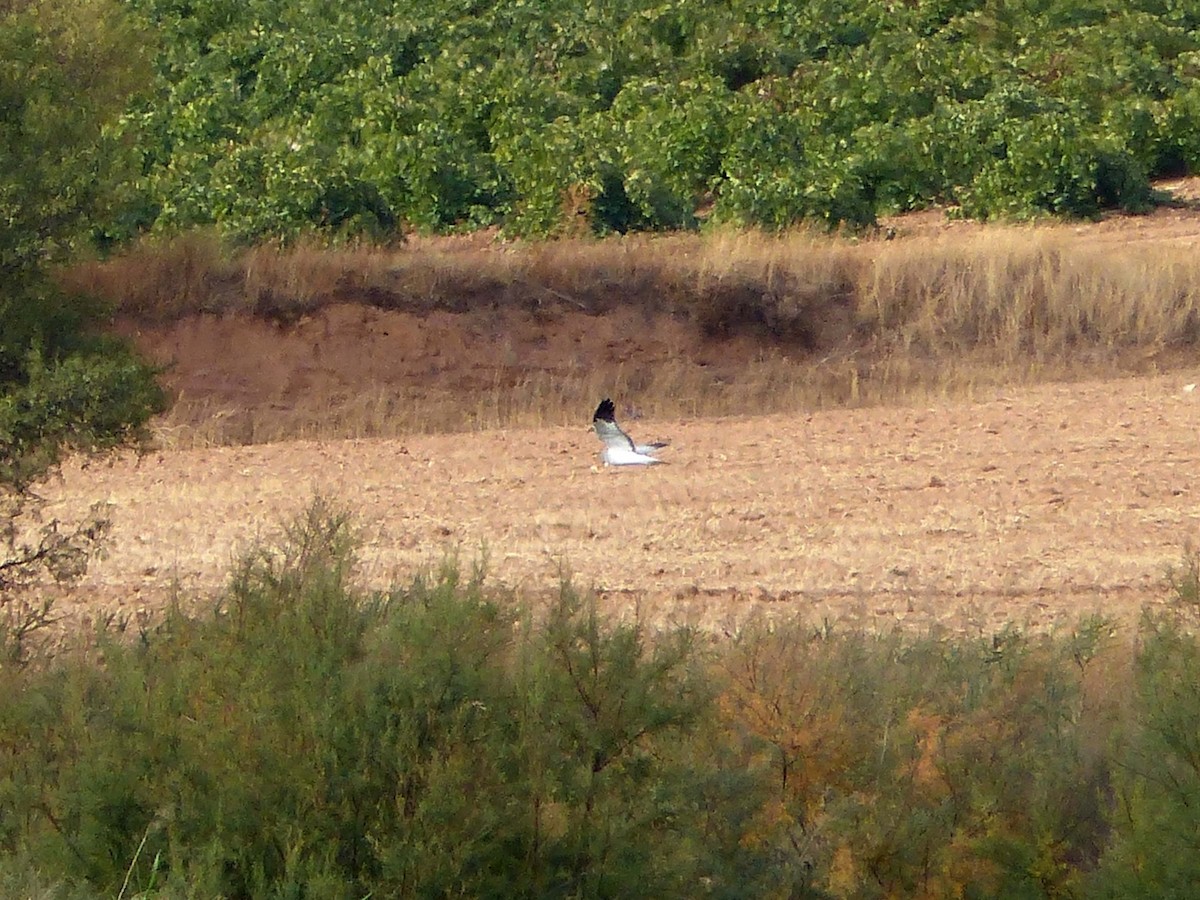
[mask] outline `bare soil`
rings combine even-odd
[[[100,498],[114,522],[109,551],[61,607],[73,620],[86,620],[101,609],[143,615],[160,608],[175,591],[196,600],[220,584],[236,555],[254,541],[271,537],[318,492],[336,498],[355,512],[362,533],[362,578],[377,585],[437,566],[452,552],[467,566],[484,556],[494,580],[534,595],[555,589],[562,570],[598,590],[610,609],[722,630],[756,609],[888,629],[898,626],[987,633],[1009,622],[1039,628],[1071,623],[1095,611],[1127,621],[1166,598],[1165,571],[1200,534],[1200,391],[1186,389],[1200,378],[1199,369],[1167,376],[1028,388],[978,402],[734,419],[625,421],[635,438],[671,438],[667,465],[635,470],[602,469],[586,412],[577,427],[416,436],[403,440],[296,442],[158,453],[88,468],[72,466],[47,491],[50,513],[71,520]]]
[[[610,609],[722,630],[752,612],[783,613],[885,629],[898,626],[988,633],[1010,622],[1040,628],[1072,623],[1093,610],[1127,621],[1168,596],[1164,573],[1200,535],[1200,389],[1200,358],[1160,376],[1000,389],[984,385],[971,397],[907,401],[907,405],[736,418],[667,418],[661,408],[632,409],[627,402],[646,368],[681,367],[679,395],[699,377],[731,386],[763,352],[745,336],[713,339],[671,318],[618,309],[603,316],[489,309],[476,316],[445,312],[424,315],[341,305],[287,326],[235,316],[199,316],[156,327],[124,326],[167,369],[166,378],[180,401],[235,420],[246,441],[270,439],[276,419],[284,433],[322,435],[322,424],[363,422],[363,433],[403,435],[407,428],[405,396],[422,410],[449,409],[448,433],[356,440],[286,441],[234,447],[173,448],[169,432],[158,453],[87,468],[74,464],[45,489],[49,514],[72,522],[100,499],[114,523],[108,553],[59,604],[70,620],[82,622],[102,612],[151,616],[174,596],[201,600],[221,584],[236,556],[256,540],[269,539],[319,491],[354,511],[362,536],[362,578],[373,586],[406,579],[456,553],[466,567],[485,556],[493,580],[533,596],[554,591],[562,571],[597,589]],[[1152,215],[1065,226],[1087,242],[1200,244],[1200,178],[1168,185],[1177,203]],[[580,408],[577,426],[490,430],[472,405],[477,394],[555,384],[571,372],[581,396],[564,396],[564,409]],[[636,437],[672,439],[665,466],[630,471],[602,469],[589,423],[596,392],[613,393],[623,422]],[[898,241],[984,227],[929,212],[884,224]]]
[[[599,315],[559,313],[551,318],[522,310],[412,313],[344,303],[328,307],[288,327],[246,315],[196,316],[156,327],[122,325],[147,355],[165,368],[163,379],[176,401],[162,435],[169,443],[176,426],[187,435],[183,443],[197,444],[197,436],[212,435],[214,443],[254,443],[286,437],[392,436],[420,431],[459,431],[510,423],[541,424],[538,400],[561,391],[583,394],[565,399],[586,405],[603,382],[605,391],[638,390],[648,372],[695,384],[732,383],[751,370],[764,348],[749,338],[707,339],[692,326],[673,317],[626,308]],[[512,409],[525,396],[529,410]]]

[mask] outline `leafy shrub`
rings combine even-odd
[[[41,504],[30,488],[55,468],[67,452],[97,452],[139,441],[150,416],[165,405],[151,368],[136,358],[127,344],[99,335],[105,312],[98,303],[64,295],[51,286],[47,269],[74,254],[88,239],[108,235],[110,218],[126,196],[134,160],[108,127],[145,71],[142,38],[118,5],[101,0],[53,0],[42,4],[20,1],[0,6],[0,217],[0,649],[7,660],[23,658],[27,634],[50,621],[49,603],[18,596],[19,590],[46,573],[61,581],[77,574],[106,527],[99,517],[72,532],[47,521],[32,538],[32,513]]]
[[[809,869],[814,885],[839,896],[871,890],[883,895],[1060,895],[1079,881],[1073,861],[1097,856],[1105,825],[1095,787],[1104,780],[1103,764],[1083,752],[1081,737],[1108,727],[1083,706],[1083,676],[1109,627],[1101,621],[1084,625],[1072,640],[1028,639],[1016,632],[999,635],[988,645],[817,633],[794,626],[752,627],[740,634],[723,660],[729,679],[728,712],[749,737],[745,751],[774,777],[774,812],[768,836],[778,848],[789,848],[793,870]]]
[[[627,82],[614,101],[610,112],[616,123],[616,137],[625,170],[624,188],[648,225],[656,227],[677,228],[694,226],[698,198],[704,197],[717,181],[722,151],[728,140],[728,124],[734,96],[717,79],[662,83],[655,81]]]
[[[1183,897],[1190,895],[1200,875],[1200,820],[1197,815],[1196,798],[1200,793],[1200,647],[1195,637],[1167,619],[1149,619],[1144,626],[1144,645],[1136,665],[1133,687],[1138,716],[1125,731],[1114,765],[1114,805],[1111,816],[1112,837],[1087,895],[1112,898],[1136,896]]]
[[[127,17],[105,4],[59,0],[43,4],[9,3],[0,13],[0,94],[4,99],[0,135],[0,152],[6,163],[0,175],[0,401],[0,499],[25,489],[55,465],[67,449],[105,449],[127,441],[162,404],[149,367],[138,363],[126,346],[96,334],[104,309],[82,298],[63,296],[48,285],[47,265],[64,260],[95,229],[100,228],[122,193],[130,161],[106,127],[141,74],[141,44]]]
[[[1179,610],[1186,613],[1200,611],[1200,552],[1190,545],[1185,547],[1181,562],[1178,567],[1173,566],[1168,569],[1167,578],[1174,603]]]
[[[737,108],[730,126],[732,141],[723,158],[720,186],[713,220],[741,225],[759,224],[774,229],[788,228],[806,219],[815,219],[833,227],[845,221],[852,225],[868,224],[874,217],[874,210],[854,161],[845,157],[842,142],[818,137],[810,114],[793,111],[770,102],[749,99]]]
[[[212,606],[189,616],[175,607],[156,626],[111,622],[94,640],[39,666],[4,667],[7,688],[0,703],[0,885],[32,895],[251,896],[286,895],[659,896],[1185,896],[1194,879],[1200,641],[1167,620],[1147,620],[1135,653],[1103,618],[1084,619],[1070,634],[1031,636],[1010,628],[985,640],[845,634],[782,620],[749,622],[726,641],[706,645],[691,631],[605,620],[591,600],[568,587],[536,612],[485,586],[481,568],[464,579],[454,562],[402,589],[371,593],[353,587],[355,535],[346,515],[319,499],[287,529],[282,543],[249,550]]]
[[[136,160],[108,127],[138,84],[148,77],[144,37],[119,5],[106,0],[16,0],[0,6],[0,156],[5,161],[0,173],[0,300],[14,293],[48,262],[61,261],[95,229],[102,230],[125,199]]]
[[[642,0],[587,9],[564,1],[467,7],[421,2],[398,7],[360,0],[333,7],[310,0],[231,5],[213,0],[180,6],[165,0],[139,0],[131,5],[160,36],[154,94],[132,103],[121,132],[145,160],[141,197],[132,198],[111,230],[126,234],[133,225],[169,229],[215,224],[241,240],[294,236],[307,230],[371,234],[401,226],[442,231],[500,225],[520,235],[578,231],[577,212],[591,231],[692,227],[695,212],[714,203],[725,220],[776,229],[804,219],[861,225],[883,211],[956,201],[971,215],[1087,215],[1109,205],[1137,208],[1147,203],[1146,179],[1194,165],[1197,31],[1181,5],[1143,4],[1101,11],[1063,0],[1028,6],[926,2],[889,8],[866,0],[806,3],[657,4]]]
[[[233,896],[312,891],[323,896],[436,895],[538,896],[551,894],[686,896],[706,870],[711,840],[693,819],[712,766],[683,751],[709,705],[691,634],[680,631],[651,642],[642,627],[601,622],[593,603],[566,588],[541,623],[515,617],[487,596],[478,575],[463,584],[453,566],[402,591],[368,595],[350,587],[353,538],[345,518],[318,501],[292,528],[280,548],[254,550],[244,558],[214,609],[193,619],[174,609],[162,624],[137,636],[105,633],[96,648],[104,662],[82,657],[38,678],[29,673],[0,712],[6,737],[21,735],[0,757],[8,809],[0,844],[6,854],[23,853],[38,867],[115,894],[130,871],[133,887],[159,884],[167,891]]]
[[[999,143],[995,158],[984,165],[960,196],[964,214],[984,218],[995,215],[1021,217],[1047,213],[1080,217],[1094,215],[1103,207],[1120,206],[1137,212],[1148,208],[1150,190],[1145,171],[1118,141],[1093,137],[1071,110],[1050,110],[1027,119],[1006,121],[992,138]]]
[[[547,123],[505,114],[496,141],[496,157],[511,178],[517,199],[513,201],[508,221],[508,229],[515,234],[570,234],[582,231],[590,233],[596,225],[593,203],[612,185],[622,183],[615,175],[615,161],[603,153],[607,143],[599,138],[606,122],[596,114],[577,121],[563,116]]]
[[[1164,102],[1164,143],[1167,149],[1160,151],[1161,164],[1168,172],[1175,172],[1181,169],[1192,172],[1200,170],[1200,84],[1194,83]],[[1200,53],[1193,52],[1196,61],[1192,69],[1200,74]]]

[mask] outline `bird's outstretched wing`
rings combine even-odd
[[[634,442],[618,425],[615,420],[615,408],[612,400],[607,398],[601,401],[593,417],[593,427],[597,435],[607,448],[623,449],[632,452],[637,452]]]
[[[593,417],[593,428],[605,447],[602,455],[605,463],[609,465],[649,465],[663,462],[654,456],[655,452],[665,446],[665,442],[637,445],[619,426],[615,420],[615,408],[611,399],[606,398],[599,404]]]

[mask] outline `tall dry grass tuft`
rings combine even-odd
[[[97,296],[109,300],[120,315],[146,325],[175,321],[186,316],[204,313],[220,313],[245,309],[243,275],[246,260],[231,253],[212,232],[196,231],[170,239],[148,238],[115,259],[86,261],[60,273],[61,284],[68,290]]]
[[[994,228],[949,238],[850,242],[806,232],[778,236],[746,231],[515,244],[486,238],[417,242],[401,247],[257,247],[233,256],[205,233],[143,244],[119,259],[81,264],[63,275],[69,286],[106,296],[124,316],[149,324],[200,312],[245,312],[288,321],[343,302],[418,312],[478,310],[481,306],[577,310],[596,315],[627,305],[688,317],[717,336],[750,329],[786,349],[825,351],[850,338],[882,340],[896,349],[960,354],[989,348],[1004,359],[1058,355],[1086,347],[1159,350],[1200,340],[1200,259],[1185,246],[1094,244],[1056,228]]]
[[[928,247],[918,254],[903,245],[885,245],[877,251],[859,295],[860,318],[892,349],[935,357],[957,358],[983,350],[1005,365],[1068,360],[1074,355],[1106,355],[1106,351],[1133,351],[1148,356],[1200,341],[1200,261],[1193,252],[1170,246],[1091,246],[1047,230],[991,232]]]
[[[1189,359],[1200,340],[1200,258],[1181,244],[1096,242],[1093,235],[1064,227],[968,228],[885,241],[881,236],[850,240],[813,233],[720,232],[513,243],[485,233],[442,239],[414,238],[401,245],[259,247],[231,254],[205,234],[143,244],[118,259],[80,266],[63,276],[70,286],[108,297],[125,320],[144,326],[179,320],[189,314],[246,315],[288,325],[346,304],[413,317],[450,316],[465,335],[484,334],[505,352],[449,364],[436,345],[405,352],[430,354],[427,377],[405,381],[408,375],[312,386],[300,397],[270,396],[259,405],[230,403],[195,391],[181,398],[167,426],[203,442],[258,441],[290,437],[364,436],[570,422],[602,392],[628,395],[649,415],[721,415],[893,402],[945,395],[963,396],[995,385],[1153,370]],[[542,346],[556,323],[584,315],[593,337],[548,360]],[[657,357],[622,357],[611,349],[637,332],[664,334]]]

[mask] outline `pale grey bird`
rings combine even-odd
[[[657,451],[668,445],[665,441],[646,444],[636,444],[618,425],[615,420],[615,408],[612,400],[607,398],[601,401],[594,414],[593,421],[593,428],[604,446],[602,458],[606,465],[651,465],[664,462],[656,457]]]

